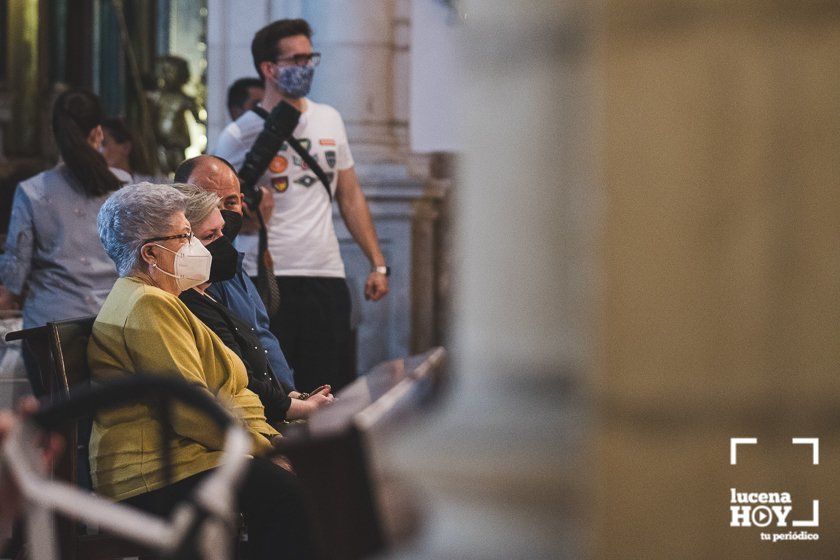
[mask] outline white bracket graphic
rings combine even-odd
[[[740,444],[757,444],[757,438],[730,438],[730,465],[737,465],[737,446]]]
[[[812,445],[812,465],[819,465],[819,438],[792,438],[792,444],[797,445]]]
[[[819,527],[819,500],[814,499],[816,500],[812,500],[812,518],[810,521],[796,520],[792,520],[792,526],[797,527]]]

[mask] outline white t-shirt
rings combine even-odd
[[[257,184],[267,187],[274,196],[275,208],[268,225],[268,247],[273,259],[275,276],[290,276],[345,277],[345,271],[333,225],[330,198],[324,186],[288,144],[285,142]],[[341,115],[332,107],[307,100],[307,105],[293,134],[318,162],[330,180],[331,193],[335,194],[338,171],[349,169],[354,165]],[[213,153],[227,160],[238,170],[244,161],[245,156],[264,127],[264,120],[252,111],[248,111],[222,131]],[[236,241],[237,247],[245,254],[244,269],[252,277],[257,273],[256,256],[258,244],[258,234],[240,234]]]

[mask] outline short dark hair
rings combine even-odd
[[[174,174],[173,183],[184,183],[188,184],[188,180],[199,163],[205,158],[211,158],[220,162],[229,168],[238,178],[238,174],[232,164],[225,159],[211,154],[201,154],[201,155],[190,158],[179,164]]]
[[[244,104],[249,98],[249,94],[248,89],[254,87],[263,89],[264,85],[261,79],[257,78],[246,77],[238,79],[229,87],[227,94],[227,104],[228,108],[233,107],[237,107],[242,108]]]
[[[285,37],[303,35],[311,40],[313,33],[309,23],[302,19],[283,19],[274,22],[262,28],[255,35],[251,47],[254,65],[260,78],[264,78],[260,69],[260,63],[266,61],[274,62],[278,55],[278,42]]]

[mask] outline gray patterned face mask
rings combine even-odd
[[[300,98],[306,96],[310,90],[314,74],[314,66],[306,65],[307,66],[292,65],[290,66],[278,67],[279,71],[277,75],[276,82],[281,91],[293,98]]]

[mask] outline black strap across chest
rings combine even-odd
[[[326,190],[328,194],[331,203],[333,199],[333,195],[330,186],[330,181],[327,175],[316,159],[304,148],[298,140],[290,135],[286,140],[294,151],[299,155],[306,164],[315,174]],[[263,107],[255,106],[251,110],[258,115],[264,120],[270,115]]]

